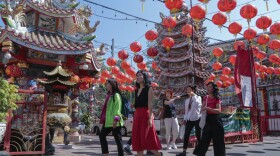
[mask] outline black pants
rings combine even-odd
[[[107,154],[109,153],[108,149],[108,145],[106,137],[112,130],[112,134],[114,137],[115,141],[117,145],[118,151],[118,156],[122,156],[124,155],[123,150],[123,145],[121,131],[120,132],[121,128],[122,127],[118,127],[114,128],[110,127],[107,128],[103,126],[101,131],[99,135],[101,145],[102,153],[103,154]]]
[[[130,138],[127,142],[128,145],[132,145],[132,137],[130,137]]]
[[[195,127],[195,131],[197,140],[199,143],[201,136],[201,128],[199,126],[199,121],[201,120],[192,121],[188,120],[186,123],[185,128],[184,138],[183,149],[187,149],[188,145],[189,139],[190,134],[193,128],[194,127]]]
[[[222,122],[219,116],[217,115],[208,114],[206,118],[206,123],[202,131],[202,136],[201,140],[194,150],[193,154],[196,155],[201,156],[205,156],[206,153],[212,138],[213,141],[214,155],[215,156],[225,156],[226,152],[225,151],[224,132],[224,130]]]

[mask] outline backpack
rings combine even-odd
[[[127,120],[130,112],[131,107],[130,106],[130,102],[122,95],[121,94],[122,104],[121,112],[123,119],[123,120]]]

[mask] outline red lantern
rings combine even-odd
[[[274,68],[272,67],[268,67],[266,71],[266,73],[269,73],[267,74],[272,75],[274,72]]]
[[[255,30],[251,28],[247,28],[249,29],[245,30],[243,35],[245,39],[247,39],[249,41],[255,38],[257,34],[256,30]]]
[[[107,79],[103,77],[100,77],[99,81],[101,84],[105,84]]]
[[[141,63],[143,60],[143,56],[139,55],[135,55],[133,58],[134,62],[137,63]]]
[[[237,41],[235,42],[234,43],[234,49],[237,50],[239,46],[240,47],[242,47],[240,48],[245,49],[245,43],[242,41]]]
[[[229,81],[225,81],[224,84],[224,88],[226,88],[230,86],[231,84],[232,83],[228,80]]]
[[[259,48],[256,46],[252,46],[252,51],[254,56],[257,56],[258,52],[259,52]]]
[[[178,12],[181,8],[183,4],[183,0],[165,0],[165,6],[169,9],[171,13],[175,13]]]
[[[173,38],[169,37],[165,37],[162,41],[163,46],[168,50],[166,51],[170,51],[170,49],[174,46],[175,42]]]
[[[214,14],[212,18],[212,21],[216,26],[217,24],[219,28],[221,28],[223,24],[224,25],[227,21],[227,16],[224,14],[220,12],[219,12],[215,14]]]
[[[215,79],[216,75],[215,77],[215,74],[211,73],[208,79],[209,80],[211,81]]]
[[[267,71],[267,67],[265,65],[261,65],[259,68],[259,72],[262,72],[260,73],[265,72]]]
[[[223,49],[219,47],[217,47],[212,50],[213,55],[217,57],[218,58],[222,56],[223,54]]]
[[[280,0],[277,0],[277,1],[280,6]]]
[[[116,76],[118,78],[122,81],[126,78],[124,73],[123,72],[119,72]]]
[[[154,57],[158,55],[158,51],[157,48],[153,47],[151,47],[147,50],[147,54],[148,56],[153,58]]]
[[[118,52],[118,55],[119,59],[123,60],[127,59],[129,55],[128,55],[127,51],[123,50],[122,50]]]
[[[22,73],[19,67],[15,65],[8,65],[5,70],[5,72],[7,75],[8,76],[17,78],[22,76]]]
[[[120,85],[119,88],[122,92],[123,91],[126,89],[126,86],[122,85]]]
[[[259,51],[257,55],[256,56],[258,59],[262,61],[265,57],[266,59],[266,53],[263,51]]]
[[[228,60],[229,60],[229,62],[233,65],[235,65],[236,59],[236,55],[231,55]]]
[[[156,62],[152,62],[152,68],[156,70],[158,69]]]
[[[279,50],[280,48],[280,40],[275,39],[273,40],[269,43],[269,47],[274,50]]]
[[[216,81],[216,84],[220,89],[223,85],[224,84],[220,81]]]
[[[115,66],[116,65],[116,61],[115,58],[111,57],[109,58],[108,58],[106,62],[108,66]]]
[[[80,81],[80,77],[77,75],[73,74],[71,77],[70,82],[72,82],[79,83]]]
[[[182,28],[181,30],[183,35],[184,35],[189,38],[192,36],[193,30],[193,26],[189,24],[185,24]]]
[[[130,75],[131,77],[135,77],[136,75],[136,74],[135,70],[131,67],[130,68],[126,70],[126,73]]]
[[[260,66],[261,65],[257,62],[254,62],[255,69],[258,70],[259,70]]]
[[[260,76],[263,80],[264,79],[267,77],[267,73],[262,72],[261,74],[260,72]]]
[[[228,75],[221,75],[220,77],[220,81],[221,80],[224,82],[228,80],[229,79]]]
[[[116,74],[115,75],[120,71],[119,67],[115,66],[114,65],[111,69],[112,74]]]
[[[134,42],[130,44],[130,48],[132,52],[133,51],[135,53],[139,52],[142,48],[142,45],[138,42]]]
[[[280,75],[280,68],[275,68],[274,72],[276,75]]]
[[[146,64],[143,60],[141,63],[137,63],[137,67],[142,70],[144,70],[146,68]]]
[[[228,67],[224,67],[222,70],[222,74],[225,75],[230,75],[231,73],[231,69]]]
[[[192,19],[196,22],[198,22],[204,18],[205,18],[206,14],[206,12],[204,8],[205,7],[203,7],[199,5],[197,5],[193,6],[190,10],[190,15]]]
[[[122,61],[121,66],[125,71],[127,69],[130,68],[130,63],[126,61]]]
[[[257,39],[258,44],[263,45],[265,45],[269,42],[270,38],[268,34],[261,34]]]
[[[228,31],[236,37],[238,33],[240,33],[242,29],[242,25],[241,24],[237,22],[234,22],[230,24],[228,28]]]
[[[91,83],[92,82],[94,78],[88,77],[83,77],[82,79],[81,77],[81,82]]]
[[[259,73],[255,73],[255,78],[258,78],[259,77]]]
[[[276,54],[271,54],[269,57],[269,61],[272,63],[276,63],[276,64],[280,63],[280,62],[277,61],[280,60],[280,57]]]
[[[110,76],[110,75],[109,71],[105,70],[104,70],[101,72],[101,76],[105,78],[111,77]]]
[[[270,30],[271,34],[276,35],[279,39],[280,37],[280,23],[278,22],[274,23],[270,28]]]
[[[219,0],[217,5],[219,10],[222,12],[226,12],[228,14],[234,9],[235,9],[237,4],[236,0]]]
[[[158,37],[158,33],[157,32],[153,30],[150,30],[145,33],[145,37],[148,41],[152,42],[153,41]]]
[[[212,67],[215,71],[217,71],[221,69],[222,68],[222,64],[218,62],[217,62],[213,64]]]
[[[235,80],[233,76],[229,76],[229,77],[228,81],[232,84],[236,83],[235,82]]]
[[[261,16],[261,17],[257,19],[256,24],[256,25],[259,29],[263,29],[263,31],[266,31],[269,26],[270,28],[270,26],[272,23],[272,19],[270,17],[266,16]]]
[[[169,16],[170,17],[166,17],[163,21],[162,23],[164,27],[168,29],[169,33],[175,26],[176,28],[177,23],[175,19],[173,17]]]
[[[240,14],[243,18],[247,19],[248,23],[249,28],[250,27],[250,23],[249,25],[250,20],[256,16],[258,12],[258,10],[254,5],[248,4],[244,6],[240,9]]]
[[[90,89],[89,88],[89,83],[85,82],[81,82],[79,85],[79,89],[84,90]]]

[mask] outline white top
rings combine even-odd
[[[196,121],[197,120],[201,117],[201,110],[202,102],[201,97],[195,94],[195,95],[191,97],[193,98],[188,98],[187,100],[186,98],[185,105],[185,111],[184,120]],[[192,103],[191,101],[191,106],[190,110],[188,110],[190,102],[190,99],[191,99]]]

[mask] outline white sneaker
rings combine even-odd
[[[170,144],[167,144],[167,148],[165,149],[170,150],[172,149],[172,148]]]
[[[172,149],[177,149],[177,145],[176,147],[175,143],[172,143],[171,145]]]

